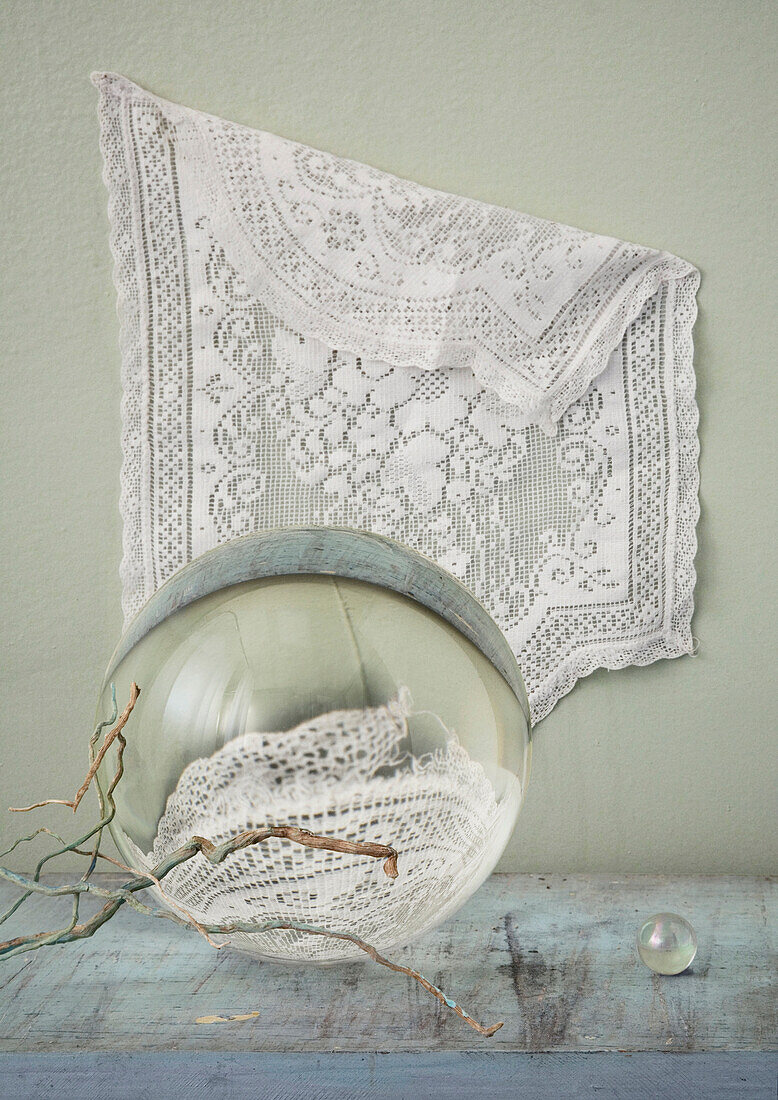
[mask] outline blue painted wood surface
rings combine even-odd
[[[425,1094],[440,1100],[515,1100],[562,1100],[569,1097],[595,1097],[599,1100],[659,1100],[678,1097],[687,1100],[774,1100],[778,1054],[709,1053],[671,1056],[653,1053],[633,1054],[571,1054],[471,1053],[415,1054],[298,1054],[206,1053],[170,1054],[0,1055],[0,1083],[8,1100],[37,1100],[45,1096],[125,1098],[136,1100],[193,1100],[228,1096],[229,1100],[255,1100],[259,1098],[315,1100],[416,1100]]]
[[[761,879],[630,876],[494,875],[459,913],[427,937],[391,954],[396,960],[419,969],[485,1024],[504,1019],[506,1025],[491,1039],[483,1039],[410,980],[367,962],[327,968],[286,967],[262,962],[230,950],[216,952],[196,933],[124,910],[89,941],[43,950],[0,964],[0,1052],[306,1052],[526,1052],[649,1051],[662,1052],[765,1051],[778,1049],[775,937],[778,926],[778,889],[774,881]],[[690,972],[672,979],[652,975],[637,959],[634,940],[641,919],[666,908],[686,915],[696,927],[700,949]],[[54,911],[63,922],[68,903],[36,899],[23,923],[19,913],[7,933],[54,927]],[[197,1024],[200,1016],[260,1013],[243,1022]],[[3,903],[15,896],[4,886]]]

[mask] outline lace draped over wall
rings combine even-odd
[[[690,652],[698,478],[692,340],[698,273],[674,256],[428,189],[371,168],[161,100],[119,76],[96,73],[122,331],[123,425],[124,611],[130,618],[159,585],[186,562],[223,541],[267,527],[326,524],[362,528],[392,537],[434,558],[469,587],[503,628],[523,671],[535,722],[577,681],[595,668],[639,664]]]

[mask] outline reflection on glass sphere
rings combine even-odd
[[[208,592],[153,623],[108,671],[98,711],[101,719],[109,713],[111,683],[121,706],[134,679],[142,691],[128,726],[124,776],[116,791],[117,814],[112,830],[123,861],[136,869],[149,869],[196,834],[218,843],[245,830],[266,825],[296,825],[321,835],[391,845],[399,851],[399,877],[392,882],[375,859],[303,847],[278,838],[241,850],[214,867],[199,855],[167,875],[164,893],[204,923],[287,921],[357,935],[382,951],[422,933],[456,910],[490,874],[514,827],[528,775],[530,747],[526,702],[516,669],[512,688],[479,646],[429,607],[385,585],[335,574],[265,576],[219,587],[225,571],[215,550]],[[235,946],[275,959],[326,961],[362,956],[354,945],[284,928],[230,935]]]
[[[637,939],[637,947],[640,958],[651,970],[660,975],[678,975],[690,966],[697,952],[697,941],[693,926],[684,918],[674,913],[659,913],[648,919],[640,928]]]

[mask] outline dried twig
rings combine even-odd
[[[57,835],[52,833],[61,843],[62,847],[43,856],[35,867],[34,880],[38,881],[43,868],[48,861],[69,852],[79,851],[80,846],[95,836],[95,842],[91,860],[84,877],[88,878],[94,868],[103,830],[111,821],[115,813],[115,804],[112,798],[112,793],[123,774],[123,752],[126,741],[119,735],[117,753],[117,769],[109,788],[107,804],[98,784],[98,796],[101,818],[87,833],[68,844]],[[111,684],[112,716],[97,725],[90,739],[89,746],[90,765],[94,762],[97,742],[100,734],[104,728],[111,725],[116,719],[118,711],[116,700],[115,685]],[[11,917],[31,895],[32,891],[28,890],[19,897],[0,917],[0,925]],[[20,842],[30,840],[39,835],[37,831],[25,837],[20,838]],[[72,919],[74,923],[77,915],[77,898]]]
[[[215,947],[227,946],[229,941],[219,944],[211,938],[236,932],[254,934],[275,930],[288,930],[349,942],[385,968],[408,975],[482,1035],[490,1036],[503,1026],[501,1022],[485,1028],[419,972],[386,959],[372,946],[355,935],[290,921],[238,922],[227,925],[204,924],[166,894],[161,881],[175,868],[200,854],[215,866],[236,852],[275,837],[310,847],[385,860],[382,869],[392,880],[398,876],[398,852],[391,846],[369,842],[353,842],[311,833],[295,826],[269,826],[247,831],[217,844],[197,835],[149,870],[135,870],[98,851],[104,829],[114,819],[116,808],[113,794],[123,774],[123,753],[127,742],[122,732],[138,699],[139,689],[133,682],[129,701],[117,722],[115,694],[112,718],[96,727],[89,744],[90,767],[83,783],[73,800],[50,799],[13,811],[24,812],[51,804],[67,805],[76,811],[112,744],[117,746],[117,769],[105,792],[97,785],[100,814],[99,822],[83,836],[68,844],[57,834],[43,827],[20,839],[5,853],[43,833],[56,839],[62,847],[39,860],[32,877],[0,867],[0,876],[23,889],[22,897],[0,918],[2,924],[34,893],[52,897],[71,896],[73,900],[70,920],[64,928],[21,936],[0,943],[0,957],[7,958],[48,945],[65,943],[90,937],[125,904],[146,915],[168,919],[198,931]],[[67,851],[90,856],[90,863],[80,881],[59,887],[47,886],[39,880],[45,862]],[[133,876],[114,890],[103,887],[89,879],[99,858],[105,859],[129,872]],[[134,895],[154,885],[179,912],[147,905]],[[78,921],[80,899],[85,893],[104,899],[104,906],[87,920]],[[95,751],[101,730],[115,721],[115,725],[105,737],[101,748]],[[82,846],[94,838],[92,852],[84,851]]]
[[[388,877],[394,879],[398,877],[397,859],[399,853],[390,846],[368,842],[355,842],[314,834],[307,830],[292,826],[268,826],[244,832],[223,842],[219,845],[214,845],[205,838],[194,836],[188,845],[197,845],[197,850],[213,864],[221,863],[226,856],[241,849],[264,841],[270,838],[280,838],[289,840],[309,848],[324,849],[337,852],[386,859],[383,868]]]
[[[275,837],[286,838],[304,846],[387,858],[383,868],[389,877],[397,877],[397,851],[387,846],[367,843],[349,842],[318,835],[290,826],[268,827],[242,833],[217,845],[202,837],[195,837],[167,856],[149,871],[140,871],[114,891],[104,891],[87,878],[63,887],[46,887],[34,878],[0,867],[0,876],[20,886],[27,891],[53,896],[92,894],[110,899],[107,905],[87,921],[80,924],[74,922],[58,932],[56,942],[62,943],[91,936],[103,924],[135,893],[157,884],[175,868],[201,854],[213,864],[219,864],[236,851]],[[48,933],[39,933],[10,940],[0,945],[0,955],[21,953],[22,949],[32,949],[50,942]],[[221,932],[221,926],[200,925],[210,932]],[[186,913],[188,922],[195,922],[190,913]]]
[[[53,939],[51,933],[44,933],[13,939],[0,944],[0,956],[8,957],[52,943],[64,943],[90,937],[117,912],[123,903],[132,901],[131,894],[148,886],[150,875],[141,875],[115,890],[106,890],[87,880],[61,887],[49,887],[0,868],[0,876],[8,878],[30,890],[51,897],[82,893],[90,893],[108,900],[105,906],[88,920],[59,931]],[[235,922],[227,925],[201,924],[200,929],[209,935],[228,935],[238,932],[256,935],[275,930],[288,930],[325,937],[351,943],[381,965],[393,971],[406,974],[453,1011],[474,1029],[485,1036],[491,1036],[503,1026],[503,1022],[487,1027],[477,1022],[453,1000],[416,970],[391,961],[382,955],[370,944],[353,934],[328,930],[298,922],[272,920],[264,922]],[[149,915],[166,917],[191,927],[193,922],[190,916],[179,918],[169,911],[153,909],[145,905],[137,907]],[[161,878],[167,871],[160,865],[156,870]]]
[[[35,803],[25,807],[9,807],[10,812],[25,812],[51,804],[69,805],[75,813],[97,772],[107,751],[113,742],[120,734],[127,722],[138,699],[140,692],[138,685],[132,682],[130,698],[115,727],[107,734],[99,751],[93,761],[81,786],[72,800],[50,799]]]
[[[272,930],[295,930],[352,943],[376,962],[393,971],[405,974],[418,982],[421,986],[458,1015],[475,1030],[486,1036],[491,1036],[503,1026],[503,1021],[487,1027],[478,1023],[453,1000],[416,970],[394,962],[383,956],[370,944],[353,934],[332,931],[294,922],[278,921],[271,921],[260,925],[237,922],[226,926],[206,925],[207,930],[213,934],[220,934],[262,932]]]

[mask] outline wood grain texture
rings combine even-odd
[[[581,1052],[590,1051],[663,1052],[768,1051],[778,1049],[775,943],[778,889],[774,880],[733,878],[495,875],[453,919],[392,957],[418,969],[486,1024],[504,1019],[506,1025],[492,1039],[482,1040],[412,982],[366,962],[328,968],[291,967],[262,963],[228,949],[217,953],[197,935],[170,924],[123,911],[93,938],[81,944],[40,950],[0,967],[0,1050],[7,1052],[327,1052]],[[634,940],[640,920],[662,909],[678,910],[695,924],[700,947],[691,971],[674,979],[654,976],[636,958]],[[54,902],[36,897],[28,907],[24,926],[53,927]],[[197,1017],[251,1014],[260,1015],[243,1021],[197,1025]],[[15,917],[6,934],[17,934],[24,925]],[[15,896],[4,887],[3,901]]]
[[[0,1054],[0,1087],[5,1097],[15,1100],[38,1100],[45,1096],[124,1098],[135,1100],[211,1100],[216,1096],[234,1100],[379,1100],[417,1100],[421,1094],[440,1100],[516,1100],[562,1100],[569,1097],[595,1096],[604,1100],[774,1100],[778,1055],[759,1053],[706,1053],[671,1056],[654,1053],[628,1054],[425,1053],[407,1054],[339,1054],[217,1053],[129,1054]]]

